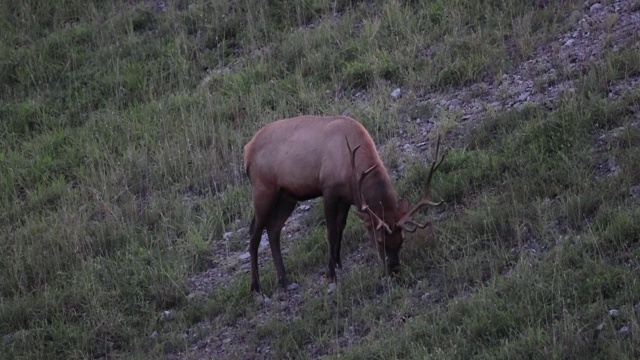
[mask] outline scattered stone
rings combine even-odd
[[[255,300],[257,304],[266,306],[270,305],[271,301],[272,300],[268,297],[262,294],[256,294],[255,296]]]
[[[187,299],[190,300],[194,300],[198,299],[203,298],[205,294],[203,291],[198,290],[188,294]]]
[[[618,333],[622,335],[626,335],[630,333],[630,329],[626,326],[622,326],[619,330]]]
[[[592,5],[591,4],[590,11],[590,12],[594,12],[603,8],[603,7],[600,3],[596,3]]]
[[[300,205],[299,208],[302,211],[306,211],[310,210],[311,206],[310,208],[310,205]]]
[[[245,252],[240,255],[239,254],[239,259],[244,262],[248,261],[250,258],[250,254],[247,250],[247,252]]]
[[[407,143],[407,144],[404,145],[403,148],[404,151],[409,151],[411,149],[411,145]]]
[[[171,320],[172,316],[172,312],[170,310],[166,310],[162,312],[160,316],[160,321],[164,321],[165,322]]]
[[[426,293],[421,296],[421,300],[424,301],[428,301],[430,296],[430,293],[426,292],[428,293]]]
[[[150,336],[150,337],[155,339],[155,338],[159,337],[159,333],[157,331],[153,331],[151,335]]]
[[[228,241],[231,237],[233,234],[233,232],[225,232],[223,235],[223,241]]]
[[[604,322],[603,322],[597,326],[596,329],[599,333],[600,332],[604,329],[606,323]]]
[[[333,283],[329,283],[327,289],[327,293],[330,294],[334,292],[336,288],[336,284],[332,282]]]
[[[269,244],[268,239],[268,235],[265,233],[264,232],[261,238],[260,244],[260,248],[264,248],[268,246]]]
[[[460,101],[457,99],[453,99],[449,102],[448,107],[449,111],[451,111],[460,108]]]
[[[619,314],[619,310],[615,309],[610,309],[609,311],[609,315],[612,317],[617,317]]]
[[[391,97],[395,100],[397,100],[401,95],[401,90],[400,88],[396,88],[391,94]]]
[[[565,47],[573,45],[573,44],[575,41],[574,39],[571,39],[567,40],[564,44]]]
[[[530,92],[524,92],[518,97],[518,101],[522,102],[527,101],[530,95]]]
[[[297,289],[299,288],[297,287],[299,287],[297,283],[291,283],[287,285],[286,290],[287,291],[293,291]]]

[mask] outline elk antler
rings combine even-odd
[[[361,144],[352,149],[346,136],[345,139],[346,140],[348,149],[350,153],[351,165],[354,176],[354,182],[357,177],[355,193],[354,196],[356,199],[358,210],[369,215],[376,230],[380,230],[382,227],[390,235],[392,232],[389,226],[372,211],[365,201],[362,192],[362,184],[367,175],[369,175],[378,165],[377,163],[361,173],[360,177],[358,179],[355,164],[355,153],[360,148]]]
[[[397,221],[398,226],[402,226],[406,231],[413,232],[417,230],[417,228],[425,228],[428,224],[428,222],[424,224],[420,224],[413,220],[412,217],[421,207],[428,205],[433,206],[437,206],[443,203],[442,201],[436,203],[429,200],[430,187],[433,173],[440,165],[443,161],[446,155],[446,151],[438,163],[437,161],[440,144],[440,138],[438,135],[434,159],[432,162],[430,170],[426,182],[423,195],[419,202],[401,218]]]

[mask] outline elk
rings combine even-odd
[[[336,276],[335,269],[341,268],[340,247],[349,209],[353,205],[388,272],[397,273],[400,267],[399,254],[404,238],[403,230],[411,232],[428,225],[415,222],[411,217],[421,208],[427,205],[436,206],[442,203],[429,201],[430,185],[433,173],[444,160],[445,153],[438,163],[439,136],[436,147],[436,154],[427,178],[422,199],[410,209],[408,202],[399,199],[371,137],[363,125],[351,118],[343,116],[328,117],[314,116],[299,116],[270,123],[260,129],[244,147],[244,166],[252,188],[254,212],[249,231],[250,237],[251,291],[260,293],[258,266],[258,250],[263,231],[266,230],[279,285],[286,289],[289,284],[281,255],[280,238],[282,228],[298,202],[322,196],[329,248],[327,278],[333,282]]]

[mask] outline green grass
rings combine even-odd
[[[340,273],[340,285],[331,295],[314,283],[326,265],[327,251],[322,215],[318,205],[301,221],[308,227],[285,255],[286,266],[304,300],[294,315],[275,311],[251,324],[262,311],[249,292],[249,278],[242,270],[199,300],[188,300],[187,277],[225,262],[216,249],[224,233],[247,225],[251,216],[250,189],[242,167],[242,147],[257,129],[275,119],[302,114],[348,114],[364,123],[390,165],[407,164],[397,187],[401,195],[416,201],[426,174],[425,159],[401,159],[387,142],[401,135],[407,117],[439,116],[432,107],[416,104],[419,96],[495,78],[529,57],[537,47],[575,25],[582,1],[551,2],[543,9],[534,2],[402,1],[301,1],[293,5],[280,1],[175,1],[159,13],[143,2],[56,1],[51,3],[0,1],[0,292],[0,358],[158,358],[188,350],[197,340],[216,334],[224,326],[255,325],[242,336],[247,344],[269,343],[274,358],[308,358],[318,355],[352,358],[638,358],[639,342],[640,199],[632,196],[640,174],[639,92],[633,89],[615,100],[607,96],[611,82],[640,75],[637,46],[603,54],[602,61],[574,77],[577,91],[563,95],[552,111],[536,106],[491,115],[450,146],[449,155],[434,178],[433,197],[446,200],[433,227],[408,237],[403,252],[403,280],[386,278],[357,221],[351,219],[345,232],[343,258],[362,250],[365,260]],[[260,272],[264,290],[277,301],[275,276],[269,259]],[[227,251],[244,251],[245,239],[233,238],[225,244]],[[388,94],[400,86],[404,96],[394,103]],[[610,308],[621,311],[617,317],[608,316]],[[161,315],[169,309],[170,321]]]

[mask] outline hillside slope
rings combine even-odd
[[[44,4],[36,1],[0,2],[0,239],[0,358],[9,358],[413,358],[639,358],[640,341],[640,89],[640,1],[533,1],[300,1],[294,5],[281,1],[124,1],[112,3],[60,0]],[[328,288],[324,274],[327,252],[321,202],[302,203],[284,228],[286,270],[300,287],[287,293],[276,288],[269,246],[261,246],[261,279],[266,299],[250,295],[246,260],[247,226],[251,215],[250,188],[242,171],[241,147],[263,124],[289,115],[346,113],[364,123],[374,139],[402,197],[418,199],[437,134],[444,135],[449,152],[433,183],[433,195],[447,204],[427,216],[433,226],[408,236],[403,252],[403,277],[398,279],[386,277],[356,218],[350,218],[343,243],[344,265],[336,288]]]

